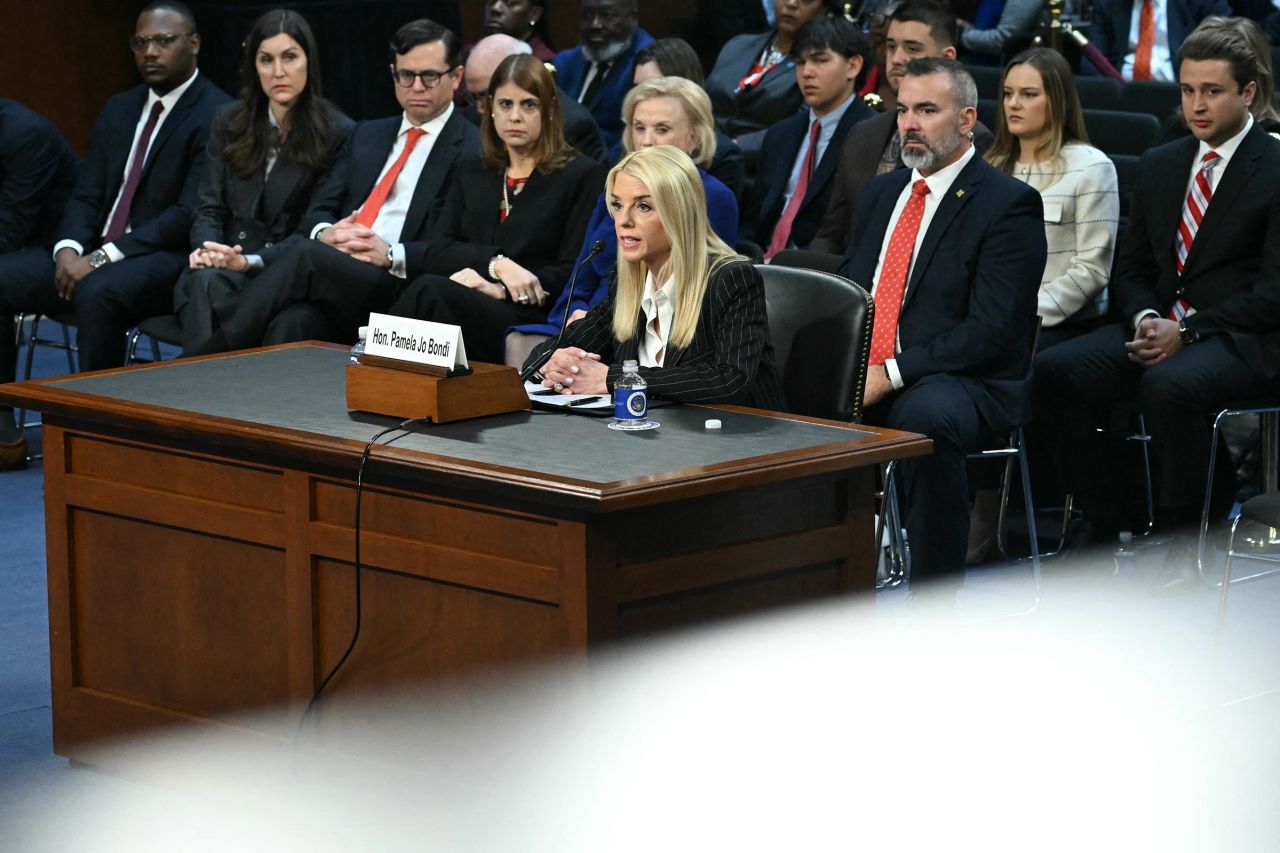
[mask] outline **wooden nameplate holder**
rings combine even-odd
[[[517,371],[507,366],[473,362],[469,368],[455,371],[416,363],[367,355],[360,357],[359,363],[348,365],[346,376],[346,401],[348,409],[407,419],[429,417],[434,424],[529,409],[531,405]]]

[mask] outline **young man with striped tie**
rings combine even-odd
[[[1094,527],[1103,531],[1118,529],[1119,519],[1114,465],[1106,464],[1094,428],[1115,402],[1135,400],[1150,434],[1157,494],[1157,524],[1175,532],[1198,524],[1208,469],[1210,433],[1208,414],[1227,404],[1280,392],[1280,145],[1251,118],[1250,107],[1257,91],[1257,63],[1247,39],[1211,18],[1188,37],[1179,52],[1183,112],[1194,135],[1147,152],[1143,157],[1111,289],[1114,323],[1047,352],[1036,364],[1036,418],[1066,489],[1074,494]],[[1157,584],[1173,589],[1190,581],[1193,557],[1182,536]],[[1230,489],[1234,482],[1228,472],[1214,480]]]

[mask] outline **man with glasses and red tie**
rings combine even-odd
[[[480,150],[479,133],[452,104],[462,76],[458,39],[453,32],[426,18],[402,26],[391,39],[391,76],[395,94],[404,111],[401,116],[361,122],[351,136],[347,152],[334,167],[330,178],[346,185],[342,205],[329,220],[305,224],[314,239],[300,243],[259,275],[232,316],[207,340],[183,352],[187,356],[314,338],[352,343],[371,311],[385,311],[401,293],[406,282],[422,274],[426,254],[429,214],[444,199],[459,155]]]
[[[931,455],[900,461],[899,488],[905,492],[905,518],[911,549],[912,594],[931,591],[941,598],[953,596],[966,563],[970,499],[965,454],[983,448],[1030,419],[1032,335],[1038,291],[1047,251],[1040,193],[987,164],[975,151],[970,135],[976,120],[977,91],[972,77],[954,60],[931,56],[909,61],[898,89],[898,130],[906,167],[872,179],[858,197],[858,232],[839,272],[873,291],[876,306],[864,401],[866,422],[927,435],[934,443]]]
[[[80,370],[106,369],[123,364],[126,330],[143,317],[171,312],[173,283],[183,270],[210,124],[216,109],[228,100],[227,95],[199,75],[195,64],[201,43],[193,15],[183,3],[158,0],[145,7],[128,42],[143,84],[110,98],[94,126],[90,150],[63,213],[52,255],[45,247],[25,250],[0,257],[0,316],[18,313],[72,314],[78,329]],[[0,382],[14,380],[16,359],[14,336],[0,334]],[[7,413],[0,415],[0,443],[15,457],[22,437],[8,435],[14,428]]]
[[[1180,54],[1181,105],[1193,135],[1151,150],[1144,155],[1110,286],[1112,311],[1119,321],[1049,350],[1037,361],[1036,404],[1037,431],[1045,436],[1064,488],[1073,494],[1094,528],[1107,533],[1119,529],[1118,482],[1094,431],[1114,402],[1135,400],[1151,437],[1158,526],[1175,533],[1198,525],[1208,470],[1210,431],[1208,415],[1227,404],[1280,392],[1280,144],[1255,123],[1249,111],[1257,92],[1257,60],[1245,35],[1213,18],[1187,37]],[[1191,581],[1194,558],[1189,537],[1177,536],[1158,586],[1175,589]],[[1226,510],[1233,496],[1234,477],[1228,470],[1214,480],[1224,488],[1213,509]]]

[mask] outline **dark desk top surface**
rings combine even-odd
[[[919,453],[920,437],[738,411],[674,405],[650,411],[662,427],[644,433],[609,430],[605,419],[552,412],[523,412],[419,428],[418,433],[391,433],[382,440],[396,450],[376,451],[405,460],[404,450],[487,469],[519,469],[526,477],[531,474],[606,490],[609,485],[669,482],[683,475],[781,455],[784,461],[847,453],[867,444],[903,446],[891,457]],[[14,393],[39,384],[42,394],[21,394],[23,401],[41,409],[61,392],[74,392],[82,410],[94,411],[96,398],[109,398],[119,416],[121,401],[140,415],[165,411],[186,414],[195,425],[208,415],[211,425],[239,422],[329,441],[359,442],[345,451],[356,452],[379,431],[398,422],[394,419],[346,410],[344,376],[348,357],[346,351],[318,345],[298,345],[209,359],[175,361],[149,367],[10,386]],[[703,423],[714,416],[724,423],[721,430],[706,430]],[[846,461],[845,469],[874,460]]]

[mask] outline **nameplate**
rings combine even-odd
[[[403,317],[372,313],[369,318],[365,352],[370,356],[448,369],[469,368],[460,327]]]

